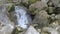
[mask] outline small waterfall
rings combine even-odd
[[[15,6],[15,10],[17,19],[18,26],[23,27],[21,28],[25,29],[29,26],[27,24],[31,23],[31,21],[32,21],[30,16],[29,16],[24,8],[20,6]]]

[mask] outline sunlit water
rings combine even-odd
[[[29,26],[27,24],[31,23],[31,17],[29,16],[24,8],[20,6],[15,6],[15,10],[17,19],[18,26],[23,27],[21,28],[25,29]]]

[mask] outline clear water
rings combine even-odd
[[[15,10],[17,19],[18,26],[23,27],[21,28],[25,29],[29,26],[27,24],[31,23],[31,17],[29,16],[24,8],[20,6],[15,6]]]

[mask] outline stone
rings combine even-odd
[[[57,30],[55,28],[49,27],[44,27],[42,30],[42,32],[46,33],[46,32],[50,34],[59,34]]]
[[[13,2],[19,2],[19,0],[13,0]]]
[[[47,3],[49,0],[40,0],[43,2]]]
[[[29,0],[29,3],[32,4],[36,2],[36,0]]]
[[[54,17],[59,20],[60,20],[60,14],[59,14]]]
[[[1,30],[0,28],[0,34],[11,34],[15,26],[16,25],[12,22],[10,20],[7,16],[6,14],[6,10],[5,9],[7,8],[3,7],[0,7],[1,8],[0,11],[1,9],[0,14],[0,26]],[[7,31],[7,29],[8,29],[8,30]]]
[[[60,7],[60,0],[51,0],[54,4],[55,7]]]
[[[8,3],[3,5],[7,8],[6,9],[8,12],[12,10],[11,9],[15,6],[14,5],[13,3]]]
[[[28,4],[28,1],[30,0],[22,0],[22,3]]]
[[[13,1],[11,0],[2,0],[6,3],[11,3]]]
[[[59,34],[57,30],[53,28],[54,29],[49,29],[48,32],[50,32],[52,34]]]
[[[53,13],[55,8],[53,7],[48,7],[48,13]]]
[[[21,3],[21,0],[12,0],[14,3],[19,4]]]
[[[11,34],[14,28],[14,23],[12,22],[8,19],[6,19],[8,18],[0,14],[1,18],[0,16],[0,22],[2,25],[2,27],[0,27],[1,28],[0,31],[4,33],[0,33],[1,34]],[[7,29],[8,29],[8,30],[7,31]]]
[[[59,25],[59,24],[58,20],[56,20],[52,22],[49,26],[51,27],[55,27]]]
[[[60,25],[60,14],[56,15],[55,17]]]
[[[38,23],[40,27],[42,27],[48,25],[48,20],[49,16],[45,10],[42,10],[38,13],[37,13],[33,21],[33,23]]]
[[[32,26],[30,26],[27,30],[25,34],[39,34],[39,32],[37,32],[35,28]]]
[[[46,8],[48,7],[46,3],[39,1],[37,1],[29,6],[29,10],[32,11],[33,9],[37,10],[36,9],[40,10],[44,9],[48,9]]]

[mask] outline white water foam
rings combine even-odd
[[[21,28],[26,29],[28,27],[27,23],[28,25],[31,21],[31,17],[29,16],[24,8],[20,6],[15,6],[16,17],[17,17],[18,26],[23,27]]]

